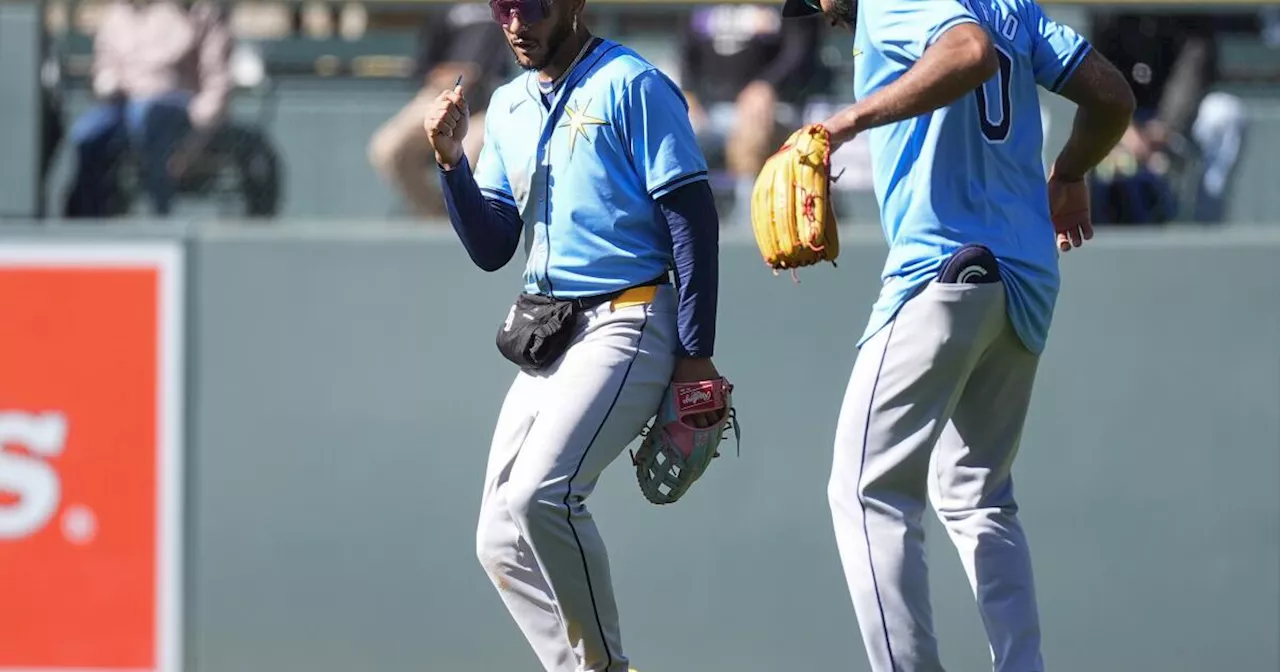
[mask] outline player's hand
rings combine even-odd
[[[1064,253],[1083,245],[1084,241],[1091,240],[1094,234],[1091,221],[1090,201],[1088,188],[1084,179],[1076,180],[1064,180],[1051,172],[1048,183],[1048,193],[1051,217],[1056,234],[1057,244],[1060,251]]]
[[[468,131],[469,119],[469,108],[461,89],[460,83],[451,90],[441,91],[424,122],[424,127],[436,155],[436,160],[440,165],[450,169],[460,163],[465,153],[463,141]]]
[[[718,379],[720,375],[710,358],[679,358],[676,363],[671,382],[695,382]],[[696,427],[703,428],[713,425],[719,418],[718,413],[710,412],[688,417],[688,422]]]

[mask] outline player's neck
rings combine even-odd
[[[558,80],[577,63],[583,50],[591,41],[593,36],[585,26],[580,24],[571,36],[562,43],[545,68],[539,71],[539,78],[544,82],[554,82]]]

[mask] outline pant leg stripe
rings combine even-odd
[[[586,555],[578,534],[572,522],[572,511],[570,507],[570,499],[573,493],[572,484],[580,472],[585,460],[616,405],[625,386],[639,353],[647,325],[648,319],[647,314],[640,328],[640,334],[634,346],[635,351],[623,374],[622,379],[608,408],[581,457],[573,473],[569,478],[567,491],[563,501],[566,513],[566,520],[579,550],[595,620],[601,641],[607,657],[606,670],[612,667],[613,659],[600,617],[593,589]]]
[[[866,505],[861,492],[861,482],[866,460],[867,448],[871,415],[875,404],[875,396],[881,374],[896,323],[896,318],[889,326],[889,330],[886,336],[884,347],[881,354],[871,392],[864,424],[864,434],[862,442],[862,452],[856,489],[863,520],[864,536],[867,547],[868,563],[870,570],[870,574],[876,596],[885,643],[892,670],[896,671],[898,668],[895,662],[882,600],[874,566],[866,512]]]

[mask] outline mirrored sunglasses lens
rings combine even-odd
[[[491,11],[495,21],[505,26],[511,22],[513,13],[518,12],[522,22],[534,23],[546,17],[546,8],[543,0],[490,0]]]

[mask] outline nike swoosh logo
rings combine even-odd
[[[852,56],[856,58],[857,57],[863,54],[863,51],[855,47],[852,51]]]
[[[510,105],[509,110],[509,114],[514,112],[515,110],[526,102],[523,98]]]

